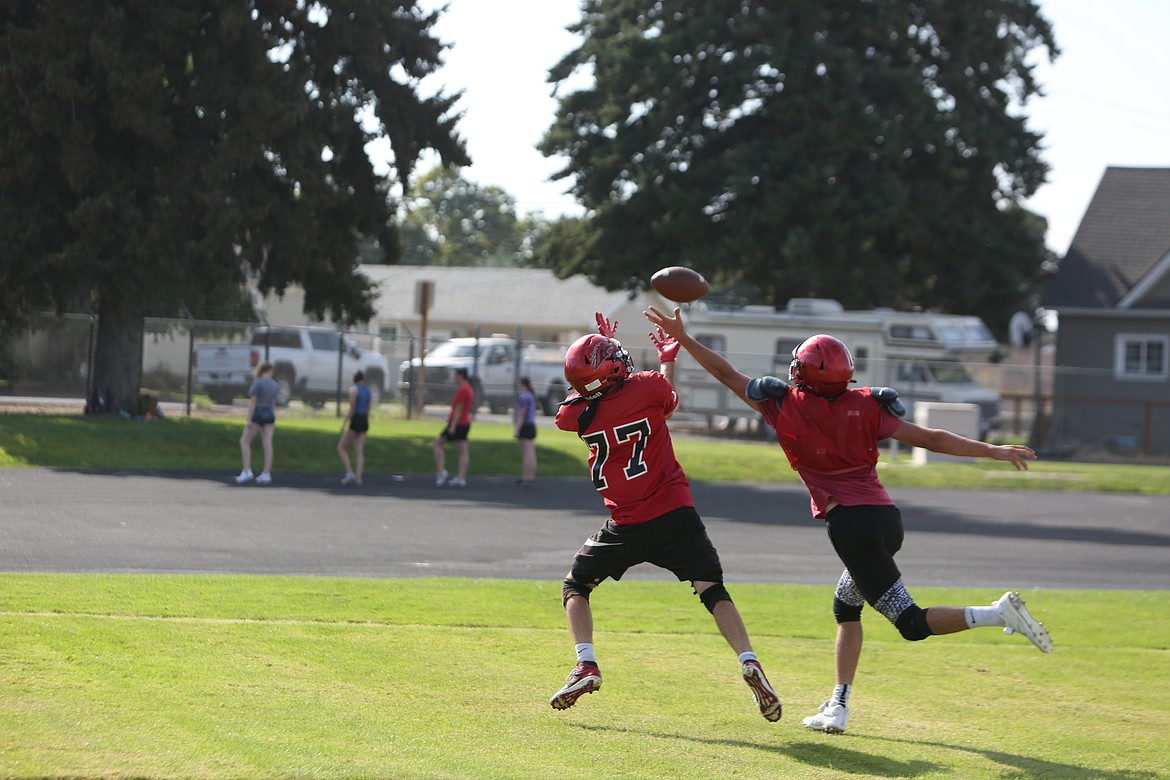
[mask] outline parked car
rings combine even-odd
[[[567,395],[563,371],[563,356],[557,350],[539,350],[533,346],[520,350],[518,340],[505,336],[455,338],[438,344],[423,357],[403,362],[400,368],[399,390],[409,398],[416,388],[420,365],[425,367],[425,404],[449,404],[456,388],[454,374],[455,368],[466,368],[477,395],[477,402],[487,404],[493,413],[503,413],[513,407],[517,395],[516,382],[520,376],[529,376],[544,414],[554,414],[557,406]]]
[[[252,381],[256,366],[266,359],[274,365],[273,377],[281,388],[276,403],[284,407],[293,397],[301,397],[306,403],[319,404],[332,399],[347,388],[356,369],[362,369],[374,403],[379,403],[387,389],[390,373],[387,359],[375,351],[362,350],[335,330],[306,327],[259,327],[254,330],[247,344],[208,345],[196,347],[193,355],[194,379],[215,403],[226,404],[245,394]]]

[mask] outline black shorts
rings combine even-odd
[[[355,414],[351,417],[349,428],[353,431],[359,433],[366,433],[369,429],[369,420],[367,415],[361,414]]]
[[[603,528],[591,536],[574,556],[571,572],[572,579],[583,585],[597,585],[609,576],[618,581],[631,566],[647,562],[670,571],[681,581],[699,581],[722,582],[723,574],[720,559],[695,508],[682,507],[643,523],[629,525],[617,524],[610,519]]]
[[[438,437],[448,441],[456,441],[467,440],[470,428],[470,425],[458,425],[445,427]]]
[[[523,439],[536,439],[536,427],[534,423],[525,423],[520,426],[520,428],[516,438]]]
[[[827,530],[831,543],[867,602],[872,604],[883,596],[902,576],[893,557],[901,548],[904,538],[904,532],[899,508],[892,505],[862,505],[858,506],[839,506],[830,511],[826,517]]]

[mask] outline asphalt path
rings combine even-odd
[[[602,503],[585,479],[545,479],[527,490],[502,477],[472,477],[467,488],[436,488],[430,475],[373,475],[361,487],[341,487],[336,474],[276,474],[273,486],[235,485],[230,473],[92,472],[35,468],[0,470],[0,572],[232,573],[364,577],[460,576],[561,580],[577,547],[605,521]],[[908,584],[1004,588],[1170,589],[1170,501],[1163,495],[904,489],[894,491],[908,535],[898,559]],[[694,483],[695,501],[722,558],[728,582],[834,583],[841,569],[820,522],[811,519],[806,492],[796,485]],[[663,579],[671,575],[648,565],[629,571],[629,579]]]

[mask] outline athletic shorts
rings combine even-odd
[[[255,408],[251,420],[254,424],[263,425],[273,424],[275,421],[275,413],[273,408],[268,406],[260,406]]]
[[[645,522],[636,524],[618,524],[609,519],[604,527],[589,538],[574,556],[571,572],[572,579],[583,585],[598,585],[609,576],[618,581],[629,568],[641,563],[650,563],[670,571],[681,581],[699,581],[722,582],[723,572],[717,551],[711,542],[699,515],[694,507],[682,507]]]
[[[359,433],[366,433],[369,429],[369,420],[367,415],[361,414],[355,414],[351,417],[349,428],[353,431]]]
[[[828,535],[835,550],[852,577],[859,591],[871,605],[880,598],[902,577],[893,557],[901,548],[905,536],[899,509],[892,505],[859,505],[855,506],[839,506],[830,511],[826,517]]]
[[[522,439],[536,439],[536,427],[534,423],[523,423],[520,427],[517,438]]]
[[[447,441],[456,441],[467,440],[470,428],[470,425],[458,425],[453,427],[449,426],[443,429],[439,436]]]

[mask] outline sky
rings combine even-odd
[[[1170,2],[1162,0],[1040,0],[1041,12],[1052,22],[1061,54],[1053,65],[1040,56],[1036,73],[1046,95],[1028,103],[1029,127],[1045,133],[1045,157],[1051,167],[1049,181],[1025,205],[1048,219],[1047,247],[1063,256],[1107,166],[1170,167],[1170,48],[1164,39],[1170,27]],[[541,155],[535,147],[551,123],[557,106],[546,79],[549,68],[576,45],[576,37],[564,29],[579,18],[579,0],[447,0],[447,10],[433,32],[449,46],[442,69],[424,83],[424,89],[465,90],[457,108],[465,113],[459,125],[473,162],[462,174],[478,184],[499,186],[515,199],[519,213],[540,212],[550,218],[583,213],[580,206],[562,192],[566,183],[548,181],[564,162]],[[423,6],[436,7],[441,0],[432,0]]]

